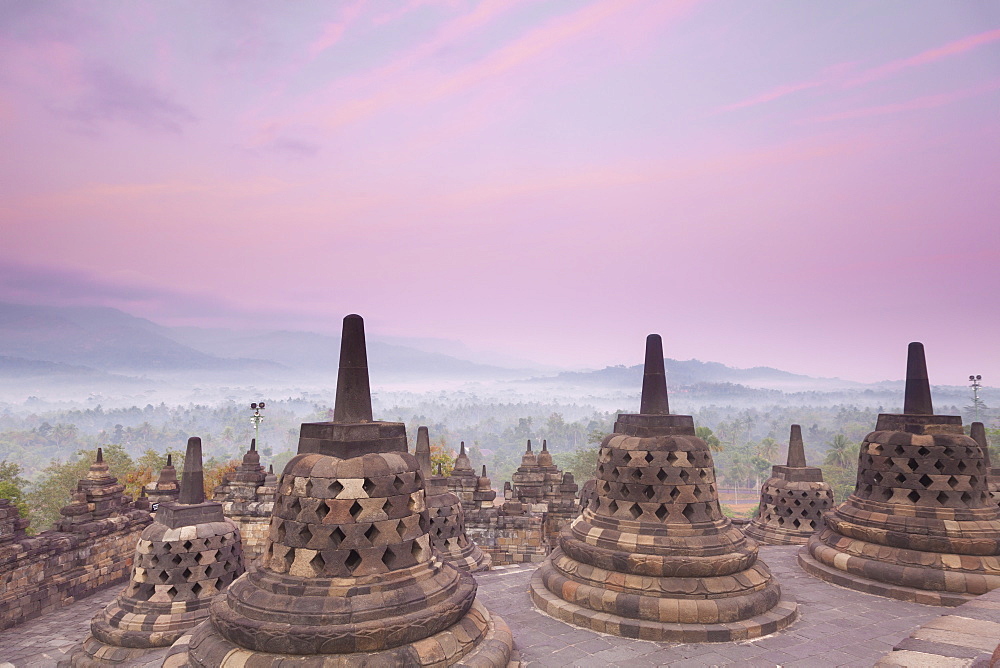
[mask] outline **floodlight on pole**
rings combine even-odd
[[[250,403],[250,407],[254,412],[250,419],[253,424],[254,430],[254,438],[258,445],[260,445],[259,432],[259,426],[264,417],[261,412],[265,407],[265,403],[262,401]]]
[[[975,414],[975,421],[980,421],[979,409],[980,403],[978,393],[982,386],[981,383],[982,375],[970,375],[969,379],[973,391],[974,399],[973,405]]]

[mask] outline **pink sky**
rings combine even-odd
[[[0,3],[0,299],[30,303],[111,305],[165,323],[336,330],[346,312],[365,314],[370,332],[459,339],[472,346],[567,366],[638,363],[645,334],[661,332],[667,355],[863,380],[901,377],[908,341],[924,341],[933,383],[961,384],[971,372],[1000,385],[1000,4],[979,2],[684,2],[612,0],[598,2],[415,0],[392,3],[70,2]]]

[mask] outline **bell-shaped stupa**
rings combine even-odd
[[[846,501],[824,515],[825,527],[811,538],[799,554],[799,563],[806,571],[828,582],[873,594],[934,605],[955,606],[1000,586],[1000,520],[997,506],[989,496],[986,464],[980,444],[963,433],[961,417],[934,415],[923,347],[919,342],[909,344],[903,414],[882,414],[860,448],[856,488]]]
[[[137,543],[130,582],[110,604],[92,619],[90,635],[71,654],[69,665],[76,667],[112,666],[134,661],[157,648],[168,647],[186,632],[208,617],[211,599],[243,573],[240,532],[234,523],[223,516],[221,503],[204,500],[201,440],[193,436],[188,442],[178,501],[161,502],[152,523],[144,529]]]
[[[172,455],[168,453],[165,465],[160,470],[157,480],[148,483],[144,488],[145,492],[151,503],[157,504],[172,501],[176,501],[180,493],[180,488],[175,467],[173,466]]]
[[[554,617],[604,633],[656,641],[704,642],[741,640],[767,635],[787,626],[796,618],[797,604],[781,597],[780,587],[764,563],[757,559],[758,546],[722,514],[718,500],[712,456],[707,444],[696,436],[692,417],[669,413],[661,339],[657,334],[648,336],[640,414],[619,414],[614,430],[601,444],[597,470],[596,499],[559,535],[559,546],[531,578],[531,593],[536,606]]]
[[[203,668],[233,666],[373,666],[377,665],[440,666],[461,663],[489,666],[507,665],[512,645],[510,630],[477,600],[474,576],[443,562],[431,549],[423,476],[418,458],[408,452],[404,424],[373,421],[362,317],[350,314],[344,321],[334,421],[302,424],[298,452],[281,474],[269,535],[262,557],[211,606],[211,617],[171,651],[185,665]]]
[[[423,474],[426,484],[426,503],[429,520],[429,532],[431,545],[443,560],[464,571],[475,572],[490,570],[491,558],[469,539],[465,530],[465,517],[462,503],[458,496],[449,490],[449,481],[447,476]],[[421,467],[421,471],[430,470],[430,447],[427,427],[420,426],[418,430],[415,453]]]
[[[823,513],[832,508],[834,500],[831,486],[824,481],[821,468],[807,466],[800,425],[792,424],[791,428],[786,465],[773,465],[771,476],[762,484],[758,514],[745,529],[746,533],[761,543],[776,545],[791,544],[803,545],[820,526]]]
[[[1000,507],[1000,470],[995,469],[992,465],[988,442],[985,429],[985,425],[981,422],[973,422],[970,426],[970,437],[977,442],[983,452],[984,464],[987,470],[988,490],[993,501]]]

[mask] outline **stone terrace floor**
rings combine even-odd
[[[799,602],[799,618],[791,627],[769,637],[738,643],[672,644],[626,639],[577,628],[539,613],[531,604],[527,585],[535,565],[492,571],[478,576],[480,600],[505,619],[512,629],[520,661],[527,666],[625,666],[629,668],[664,665],[677,666],[871,666],[919,626],[952,610],[893,600],[836,587],[805,574],[795,562],[796,546],[761,546],[760,555],[780,581],[785,595]],[[119,584],[59,610],[0,633],[0,668],[52,667],[88,632],[90,618],[119,593]],[[141,666],[159,666],[159,657],[151,657]]]

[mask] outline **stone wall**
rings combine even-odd
[[[468,538],[476,543],[482,551],[491,555],[493,567],[518,563],[539,563],[544,560],[549,551],[544,540],[544,516],[528,514],[505,514],[492,508],[492,513],[482,511],[467,513],[465,527]]]
[[[134,510],[126,514],[98,520],[81,525],[74,532],[46,531],[34,538],[26,538],[0,546],[0,629],[5,629],[70,603],[110,584],[126,581],[130,575],[136,543],[142,531],[151,521],[150,513],[139,510]]]
[[[239,527],[242,538],[244,564],[248,566],[262,555],[270,525],[270,513],[266,516],[238,515],[227,516]]]

